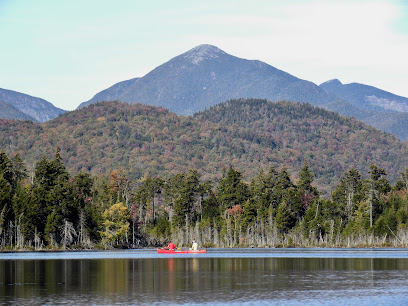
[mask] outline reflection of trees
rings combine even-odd
[[[376,258],[214,258],[192,257],[193,258],[183,258],[111,259],[77,260],[0,260],[0,297],[10,296],[15,298],[34,299],[49,302],[56,297],[73,302],[85,298],[98,304],[113,304],[123,302],[124,304],[162,302],[176,303],[183,302],[204,302],[216,299],[220,302],[225,301],[232,301],[251,292],[268,295],[272,292],[289,292],[292,288],[300,291],[311,285],[305,283],[305,279],[311,278],[327,290],[335,281],[326,279],[327,275],[336,275],[336,282],[345,288],[352,286],[363,286],[362,280],[367,281],[372,288],[383,276],[384,280],[398,272],[408,271],[408,261],[403,260]]]
[[[98,261],[99,267],[97,270],[98,274],[97,280],[99,279],[97,290],[104,293],[127,293],[129,289],[128,288],[129,264],[129,260],[108,259]]]

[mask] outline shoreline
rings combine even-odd
[[[378,246],[367,246],[345,247],[293,247],[290,246],[286,247],[218,247],[206,247],[205,249],[209,250],[214,249],[237,250],[242,249],[249,250],[247,249],[258,250],[299,250],[303,249],[314,250],[353,250],[374,249],[378,250],[395,249],[408,249],[408,246],[388,246],[384,247]],[[19,253],[59,253],[92,252],[101,252],[124,251],[149,250],[155,251],[158,247],[147,247],[145,248],[127,248],[105,249],[77,249],[55,250],[0,250],[0,254]]]

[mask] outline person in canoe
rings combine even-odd
[[[170,242],[168,246],[163,249],[168,250],[175,250],[176,248],[175,244],[172,242]]]
[[[191,248],[190,249],[190,250],[197,251],[198,250],[198,246],[197,242],[193,240],[193,243]]]

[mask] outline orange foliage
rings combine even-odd
[[[233,208],[227,209],[227,213],[231,216],[242,214],[244,212],[241,206],[242,205],[234,205],[236,206],[231,207]]]

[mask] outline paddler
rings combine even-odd
[[[198,249],[198,245],[196,241],[194,239],[193,242],[192,246],[190,250],[192,250],[197,251]]]
[[[165,248],[163,249],[170,250],[175,250],[176,248],[175,244],[172,242],[170,242],[168,246]]]

